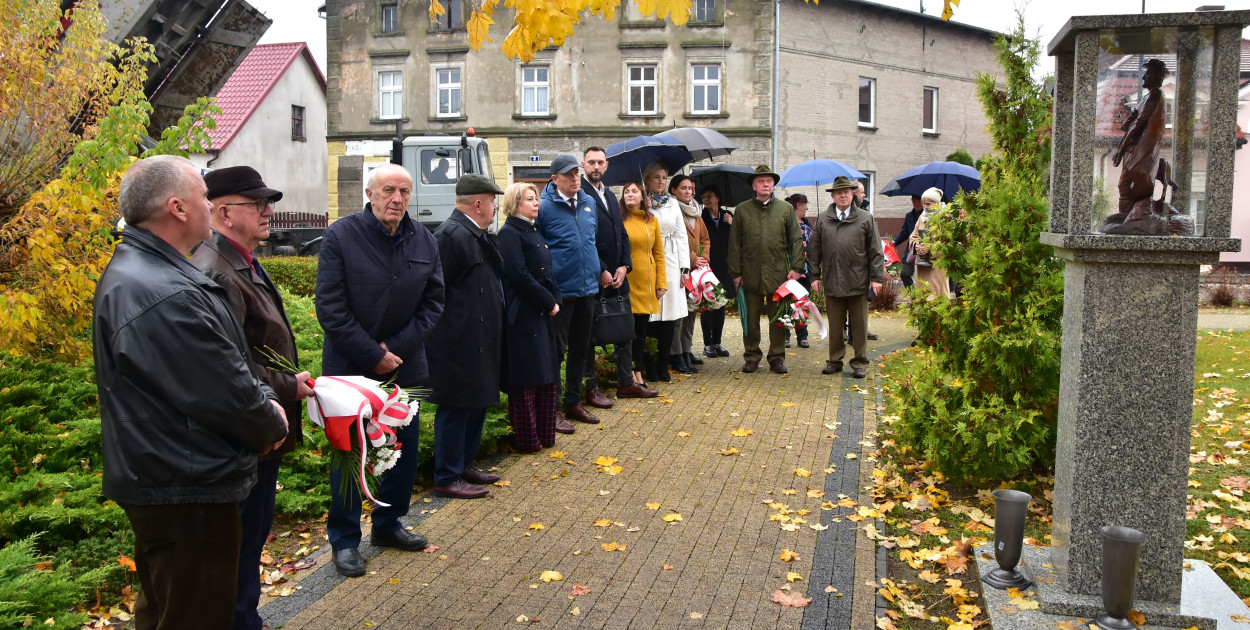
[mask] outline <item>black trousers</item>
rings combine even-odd
[[[586,372],[586,366],[593,351],[590,340],[593,318],[595,295],[579,297],[564,297],[562,307],[555,317],[557,328],[557,356],[566,356],[565,377],[563,388],[563,406],[571,406],[581,404],[582,390],[582,382]]]
[[[232,627],[234,623],[239,557],[242,536],[239,503],[144,505],[120,504],[129,519],[135,536],[135,564],[141,588],[137,599],[134,618],[136,630],[218,630]]]
[[[657,355],[660,370],[668,370],[668,362],[671,355],[671,347],[677,320],[671,321],[662,321],[648,322],[647,336],[656,338],[658,346]]]
[[[718,346],[721,344],[722,336],[725,320],[726,307],[722,307],[718,309],[705,311],[700,316],[703,340],[705,346]]]
[[[257,610],[261,594],[258,567],[273,522],[276,494],[276,486],[280,469],[281,459],[262,460],[257,465],[257,482],[249,494],[239,505],[239,513],[242,529],[242,538],[238,574],[237,596],[234,615],[234,630],[261,630],[263,622]]]
[[[631,343],[632,354],[634,365],[634,371],[641,373],[645,373],[645,367],[642,363],[644,354],[646,353],[646,342],[650,315],[644,314],[634,314],[635,339]]]

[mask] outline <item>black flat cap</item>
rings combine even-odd
[[[208,189],[207,196],[211,199],[230,194],[238,194],[255,199],[268,199],[274,202],[279,201],[284,193],[266,186],[258,172],[250,166],[233,166],[214,170],[206,174],[203,178]]]

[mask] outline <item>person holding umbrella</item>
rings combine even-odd
[[[760,346],[759,320],[762,314],[771,316],[778,305],[771,299],[776,289],[788,279],[798,279],[803,271],[805,261],[801,231],[791,205],[774,197],[773,190],[781,178],[765,165],[757,167],[750,180],[755,197],[738,205],[735,209],[729,244],[729,274],[739,294],[739,307],[746,315],[744,323],[744,363],[740,371],[747,373],[755,372],[763,355]],[[767,357],[770,370],[775,373],[788,373],[784,361],[784,329],[769,324],[769,347]]]
[[[669,192],[676,201],[681,212],[689,247],[688,261],[691,269],[709,266],[708,258],[711,246],[710,238],[706,227],[701,219],[703,209],[694,197],[695,185],[691,178],[683,174],[679,174],[670,179]],[[683,373],[696,373],[700,370],[693,366],[704,363],[702,359],[695,357],[692,351],[692,343],[697,313],[691,311],[687,316],[678,322],[673,341],[673,367]]]
[[[687,300],[680,287],[684,287],[689,277],[689,247],[686,228],[676,199],[667,194],[668,171],[663,164],[656,162],[648,166],[643,172],[644,184],[660,229],[664,248],[666,286],[672,288],[660,299],[660,311],[651,317],[652,335],[657,338],[657,375],[659,381],[669,381],[668,369],[675,324],[688,314]]]
[[[714,185],[706,185],[701,192],[703,207],[702,218],[709,235],[710,242],[709,263],[713,273],[721,283],[727,282],[729,277],[728,266],[728,247],[733,215],[732,209],[722,207],[722,196],[719,188]],[[703,355],[710,358],[727,357],[731,354],[721,344],[726,306],[701,312],[700,321],[704,344]]]

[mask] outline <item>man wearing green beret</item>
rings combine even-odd
[[[766,166],[758,166],[750,179],[756,197],[740,204],[735,209],[728,251],[730,275],[745,304],[739,303],[739,309],[746,309],[744,336],[744,364],[741,369],[745,374],[757,371],[762,356],[759,323],[761,315],[771,318],[777,307],[770,297],[788,279],[799,279],[805,264],[802,235],[792,205],[773,196],[773,189],[781,178]],[[785,329],[769,324],[768,362],[770,371],[783,374],[789,371],[784,364]]]

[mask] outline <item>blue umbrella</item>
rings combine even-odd
[[[646,167],[655,162],[662,163],[670,175],[675,173],[693,160],[691,154],[681,142],[671,137],[639,136],[623,142],[611,144],[607,147],[606,154],[609,164],[603,179],[604,185],[620,185],[632,180],[641,181],[641,174]]]
[[[813,185],[817,186],[831,183],[839,176],[845,176],[853,180],[864,178],[864,174],[852,167],[838,161],[819,159],[812,159],[795,165],[787,169],[780,174],[781,178],[778,187],[787,187]]]
[[[940,161],[933,161],[910,170],[887,183],[880,193],[887,196],[920,196],[928,189],[934,187],[941,189],[947,200],[953,199],[962,187],[963,191],[972,192],[979,190],[981,183],[980,174],[976,169],[956,162]]]

